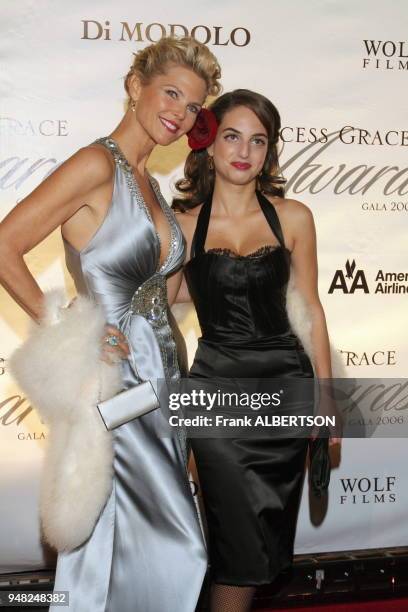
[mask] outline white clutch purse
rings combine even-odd
[[[98,402],[97,407],[107,430],[111,430],[136,418],[144,415],[158,408],[159,406],[159,400],[150,381],[146,381],[122,392],[107,400]]]

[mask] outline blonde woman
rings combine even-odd
[[[189,38],[165,38],[137,53],[125,80],[129,103],[122,120],[109,136],[79,150],[18,205],[0,224],[0,281],[23,309],[36,321],[41,318],[44,296],[22,257],[60,225],[62,229],[67,264],[79,293],[93,297],[103,308],[108,323],[104,359],[115,353],[123,358],[123,387],[128,388],[138,383],[132,364],[136,364],[140,379],[179,378],[179,367],[168,307],[178,291],[181,274],[176,274],[185,257],[185,243],[175,217],[161,195],[158,185],[146,169],[146,163],[155,145],[169,145],[191,130],[207,94],[218,94],[220,70],[216,59],[205,46]],[[158,437],[158,430],[166,420],[159,410],[120,426],[114,433],[114,480],[112,493],[88,541],[73,551],[59,554],[54,589],[70,591],[70,610],[77,612],[194,612],[206,569],[206,556],[186,469],[186,454],[182,437]]]

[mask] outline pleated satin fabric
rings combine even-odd
[[[246,256],[240,256],[222,248],[205,251],[205,243],[211,211],[211,201],[206,202],[200,210],[190,260],[185,267],[186,280],[198,314],[202,334],[190,373],[191,377],[200,379],[313,377],[313,368],[299,340],[291,330],[286,311],[285,295],[290,272],[290,254],[285,245],[277,214],[272,204],[257,191],[259,204],[271,229],[271,243]],[[210,566],[213,580],[218,583],[243,586],[267,584],[292,563],[296,523],[304,472],[307,447],[307,439],[282,439],[262,435],[258,438],[192,438],[191,443],[201,484],[209,535]],[[302,414],[313,414],[313,405],[310,401],[302,407]]]
[[[185,438],[170,428],[164,409],[158,409],[113,430],[114,464],[112,492],[89,540],[74,551],[58,555],[55,590],[69,590],[71,612],[194,612],[207,566],[206,550],[187,474]],[[103,138],[100,143],[112,152],[116,164],[112,202],[103,223],[86,247],[80,253],[65,242],[67,265],[74,279],[78,291],[92,297],[103,306],[107,322],[119,328],[126,336],[131,352],[130,361],[123,361],[123,389],[129,388],[142,380],[151,380],[155,386],[158,379],[176,380],[180,375],[176,346],[172,330],[173,320],[169,314],[167,302],[160,303],[160,293],[154,293],[165,277],[181,267],[184,258],[185,244],[180,230],[171,212],[166,212],[172,231],[172,247],[163,266],[159,267],[160,243],[128,164],[114,141]],[[137,289],[146,303],[155,299],[162,314],[156,319],[154,310],[151,317],[135,312],[133,297]],[[155,182],[151,179],[156,196],[163,210],[167,207]]]

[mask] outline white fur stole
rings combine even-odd
[[[40,513],[44,535],[49,544],[59,551],[72,550],[88,539],[111,491],[113,454],[111,434],[106,430],[96,406],[97,400],[110,398],[121,389],[120,365],[111,366],[100,360],[101,343],[105,322],[101,308],[84,296],[78,296],[69,309],[61,309],[66,300],[63,291],[52,291],[46,294],[44,318],[39,325],[32,324],[28,338],[12,355],[9,363],[11,372],[19,386],[30,400],[49,430],[48,442],[42,475],[40,505]]]

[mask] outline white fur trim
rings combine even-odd
[[[293,332],[297,335],[313,365],[314,357],[311,335],[312,325],[312,321],[308,305],[300,292],[296,286],[293,273],[291,273],[287,288],[286,299],[286,308],[290,324]],[[332,378],[347,378],[347,373],[338,351],[330,344]]]

